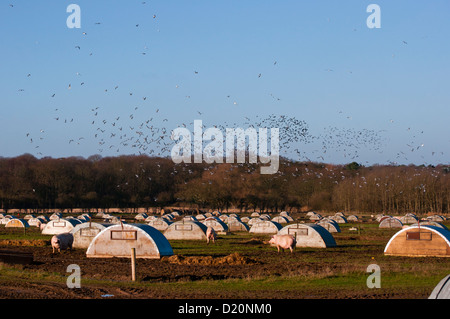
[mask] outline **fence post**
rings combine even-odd
[[[135,263],[136,255],[135,248],[131,248],[131,260],[132,276],[132,281],[135,281]]]

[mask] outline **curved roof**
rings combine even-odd
[[[6,223],[5,227],[21,227],[28,228],[29,226],[28,222],[24,219],[14,218],[12,219],[11,219]]]
[[[76,226],[69,232],[74,233],[78,231],[83,228],[94,228],[103,229],[110,226],[115,225],[111,223],[103,223],[91,222],[87,222],[85,223],[81,223],[76,225]]]
[[[164,232],[164,236],[168,239],[183,239],[202,240],[206,240],[206,236],[207,226],[200,222],[196,221],[180,220],[169,225],[169,226]]]
[[[385,246],[384,253],[386,253],[387,249],[391,243],[391,242],[395,240],[396,237],[404,232],[409,231],[412,229],[416,229],[423,228],[428,229],[435,233],[444,239],[446,243],[450,246],[450,231],[447,230],[436,226],[427,225],[426,225],[419,226],[411,226],[403,229],[394,234]]]
[[[437,284],[428,298],[429,299],[450,299],[450,275],[448,275],[445,277]]]
[[[273,221],[261,220],[263,221],[258,221],[255,223],[253,223],[249,231],[251,233],[275,233],[282,229],[282,225],[278,223]]]
[[[215,231],[228,231],[228,227],[226,223],[221,220],[220,218],[216,217],[208,217],[202,222],[204,225],[212,227]]]
[[[162,233],[153,227],[146,224],[117,224],[105,228],[97,234],[91,242],[86,252],[86,257],[130,257],[131,248],[136,248],[136,258],[158,258],[162,256],[168,256],[173,255],[173,251],[171,245]],[[115,231],[122,234],[111,235]],[[145,244],[145,241],[152,243],[152,245]],[[114,236],[120,236],[115,239]]]
[[[336,221],[332,220],[325,220],[323,219],[319,221],[316,224],[321,226],[328,230],[330,232],[331,232],[330,229],[331,229],[335,232],[336,232],[340,233],[341,231],[339,224]]]
[[[48,222],[44,228],[41,233],[44,234],[57,234],[65,232],[69,232],[74,227],[82,222],[79,222],[81,221],[75,219],[69,218],[70,219],[61,218],[59,219],[54,219]]]
[[[382,228],[398,227],[402,227],[403,225],[403,224],[400,220],[400,219],[393,217],[389,217],[382,219],[379,224],[379,227]]]
[[[422,227],[427,225],[434,226],[448,230],[448,227],[443,224],[439,222],[431,221],[420,221],[420,224],[416,222],[410,226],[418,226],[420,225]]]
[[[282,224],[280,223],[289,223],[288,217],[287,219],[285,216],[278,215],[273,218],[272,217],[272,221]]]
[[[300,223],[287,225],[277,233],[282,234],[289,233],[290,228],[296,233],[297,243],[297,247],[333,247],[337,246],[335,239],[329,231],[320,225],[309,223],[304,224]],[[310,233],[308,230],[307,234],[303,234],[299,231],[294,231],[297,229],[306,229],[304,228],[312,230]]]

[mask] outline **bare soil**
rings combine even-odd
[[[180,254],[159,259],[137,259],[136,263],[137,283],[131,283],[131,273],[130,258],[87,258],[84,249],[73,249],[54,254],[48,243],[44,246],[40,241],[30,246],[0,245],[0,249],[12,249],[16,251],[33,253],[34,263],[25,265],[6,265],[20,271],[57,276],[61,280],[47,280],[8,278],[0,275],[0,299],[83,299],[87,298],[156,299],[261,299],[366,299],[370,298],[383,299],[406,299],[427,298],[429,291],[412,291],[408,289],[394,291],[375,289],[348,290],[344,289],[334,290],[326,286],[321,286],[295,293],[291,291],[272,288],[252,290],[244,290],[172,289],[168,287],[163,288],[157,283],[189,283],[199,281],[277,277],[288,274],[295,276],[319,274],[331,275],[353,270],[352,265],[346,263],[308,262],[308,252],[295,251],[293,255],[288,252],[278,254],[274,251],[255,249],[248,256],[237,253],[220,256],[187,256]],[[66,284],[67,268],[71,263],[80,266],[82,279],[89,279],[89,282],[84,281],[80,289],[69,289]],[[257,245],[262,243],[252,238],[246,244]],[[314,251],[314,258],[319,258],[322,253]]]

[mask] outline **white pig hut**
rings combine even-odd
[[[0,219],[0,224],[5,225],[11,220],[15,218],[5,217]]]
[[[272,221],[276,222],[280,224],[285,224],[289,223],[289,221],[286,217],[282,216],[278,215],[280,216],[274,216],[276,217],[272,218]]]
[[[147,223],[147,224],[153,227],[162,232],[163,232],[169,227],[172,222],[164,218],[156,218],[151,220]]]
[[[435,287],[428,298],[429,299],[450,299],[450,275],[448,275],[441,279],[441,280]]]
[[[321,226],[323,227],[331,233],[340,233],[341,231],[341,230],[338,223],[334,220],[325,218],[316,223],[316,224]]]
[[[441,222],[445,221],[447,219],[444,216],[435,214],[436,215],[429,216],[425,218],[430,221]]]
[[[418,218],[414,216],[410,215],[405,215],[400,218],[400,220],[402,223],[403,224],[413,224],[418,222]]]
[[[136,258],[151,259],[158,259],[164,256],[169,256],[173,255],[172,247],[164,235],[159,231],[153,227],[146,224],[119,224],[107,227],[98,233],[92,240],[86,252],[86,257],[107,258],[117,257],[120,258],[131,258],[132,249],[134,247]]]
[[[388,217],[383,219],[382,219],[380,223],[379,224],[379,228],[401,228],[403,227],[403,223],[400,220],[400,219],[393,217]]]
[[[344,216],[338,215],[337,214],[328,218],[331,219],[337,222],[338,223],[347,223],[347,219]]]
[[[28,222],[24,219],[15,218],[11,219],[5,224],[6,229],[7,228],[28,228],[29,226]]]
[[[384,253],[385,255],[419,257],[450,257],[450,231],[442,228],[428,225],[424,225],[420,226],[410,226],[399,231],[391,237],[385,248]]]
[[[291,224],[284,227],[278,232],[279,235],[288,234],[292,235],[296,237],[296,247],[326,248],[333,247],[337,246],[336,242],[332,234],[323,227],[319,225],[307,223],[303,224],[298,223],[296,224]]]
[[[206,240],[206,236],[207,226],[197,221],[192,221],[182,220],[172,223],[164,232],[164,236],[169,240]]]
[[[50,220],[54,220],[59,219],[63,217],[62,213],[53,213],[49,218]]]
[[[62,219],[57,219],[51,220],[47,223],[41,233],[43,234],[52,235],[69,232],[77,225],[81,222],[75,219],[66,219],[60,218]]]
[[[73,236],[73,248],[88,248],[90,243],[97,234],[101,231],[107,227],[108,227],[114,224],[107,224],[103,223],[103,224],[95,222],[85,222],[87,223],[82,223],[75,226],[70,232]]]
[[[420,221],[420,223],[415,223],[410,226],[416,226],[429,225],[434,226],[448,230],[447,226],[443,225],[442,223],[431,221]]]
[[[220,218],[216,217],[207,217],[202,223],[208,227],[209,227],[213,228],[216,233],[221,234],[226,234],[227,230],[228,232],[228,227]]]
[[[264,221],[262,218],[256,217],[252,217],[254,218],[250,218],[247,222],[247,223],[249,226],[253,226],[255,224],[259,222]]]
[[[43,219],[36,217],[38,218],[32,218],[27,221],[30,226],[32,226],[40,228],[41,224],[47,223],[45,222],[47,221]]]
[[[248,232],[250,228],[250,227],[241,221],[236,219],[232,219],[231,221],[230,219],[227,225],[230,232],[240,232],[238,231]]]
[[[351,215],[347,217],[347,221],[350,222],[359,222],[360,220],[358,216],[356,215]]]
[[[280,229],[281,231],[282,227],[279,223],[276,222],[263,220],[255,223],[252,225],[249,231],[250,233],[271,234],[276,234]]]
[[[140,221],[144,221],[148,216],[148,215],[144,213],[140,213],[138,214],[133,218],[136,220]]]

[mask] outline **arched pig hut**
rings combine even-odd
[[[155,218],[148,222],[147,224],[153,227],[162,232],[164,232],[169,226],[172,222],[164,218]]]
[[[331,233],[340,233],[341,231],[341,230],[338,223],[334,220],[325,218],[316,223],[316,224],[321,226],[323,227]]]
[[[282,216],[278,215],[280,216],[274,216],[276,217],[272,218],[272,221],[276,222],[280,224],[285,224],[289,223],[289,221],[286,217]]]
[[[107,227],[98,233],[92,240],[86,252],[86,257],[109,258],[113,257],[124,258],[131,257],[131,248],[135,249],[136,258],[154,259],[158,259],[164,256],[169,256],[173,255],[173,251],[171,245],[161,232],[150,226],[145,224],[121,224]]]
[[[249,231],[250,233],[269,234],[276,234],[282,227],[279,223],[271,221],[264,220],[255,223],[252,225]]]
[[[10,219],[5,225],[5,227],[10,228],[28,228],[29,226],[28,222],[24,219],[14,218],[12,219]]]
[[[450,257],[450,231],[444,229],[439,227],[427,225],[423,225],[421,226],[410,226],[399,231],[391,237],[385,248],[384,253],[386,255],[420,257]]]
[[[69,232],[77,225],[81,222],[74,219],[64,219],[60,218],[62,219],[57,219],[51,220],[47,223],[42,231],[42,234],[52,235]]]
[[[335,215],[328,218],[331,219],[337,222],[338,223],[347,223],[347,219],[343,216],[339,215]]]
[[[296,237],[296,247],[328,248],[337,246],[334,237],[323,227],[319,225],[313,224],[302,224],[299,223],[295,224],[291,224],[286,226],[277,233],[281,235],[284,234],[290,234]]]
[[[90,243],[97,234],[107,227],[108,227],[114,224],[111,224],[91,222],[85,222],[87,223],[82,223],[75,226],[70,232],[73,236],[73,248],[88,248]]]
[[[164,232],[164,236],[169,240],[206,240],[206,236],[207,226],[197,221],[191,221],[181,220],[170,224],[168,228]]]
[[[400,220],[402,223],[403,224],[413,224],[418,222],[418,218],[414,216],[410,215],[405,215],[400,218]]]
[[[242,222],[236,219],[232,219],[234,220],[230,220],[227,225],[230,232],[249,231],[250,227]]]
[[[208,227],[209,227],[213,228],[216,233],[225,234],[228,230],[228,226],[222,220],[217,217],[207,217],[202,223]]]
[[[398,219],[394,217],[389,217],[382,219],[380,223],[379,224],[379,228],[402,228],[403,226],[402,222]]]

